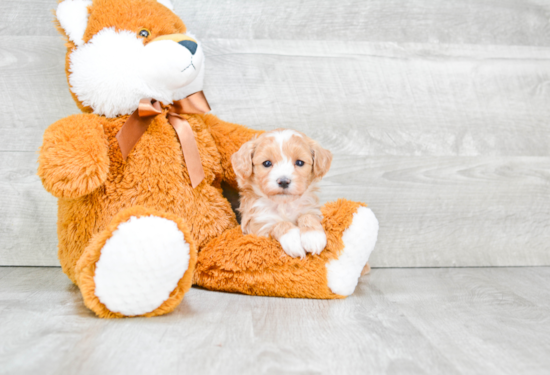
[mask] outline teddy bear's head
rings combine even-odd
[[[193,36],[186,32],[186,26],[174,12],[170,0],[62,0],[55,11],[59,30],[68,38],[67,49],[66,69],[71,92],[81,109],[108,117],[129,114],[136,110],[141,99],[153,98],[167,104],[185,97],[202,89],[204,72],[204,54],[200,43]]]

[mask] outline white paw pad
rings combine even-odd
[[[313,254],[319,254],[323,251],[326,246],[327,241],[325,231],[307,231],[302,233],[301,234],[301,242],[304,250]]]
[[[334,259],[326,264],[327,272],[328,285],[333,293],[345,296],[351,295],[354,291],[362,271],[376,243],[379,226],[378,222],[373,212],[368,208],[364,207],[360,207],[354,215],[352,223],[345,231],[342,238],[344,244],[344,248],[338,259]]]
[[[153,311],[169,298],[170,293],[176,288],[177,284],[188,268],[190,257],[190,246],[185,240],[183,234],[173,221],[163,218],[152,216],[146,217],[131,217],[127,222],[121,223],[102,249],[100,258],[96,265],[94,280],[95,284],[95,294],[99,299],[110,311],[122,313],[127,316],[140,315]]]
[[[283,249],[289,256],[294,257],[301,257],[301,258],[305,257],[306,253],[302,245],[300,236],[300,232],[298,228],[294,228],[287,232],[287,233],[280,237],[279,241]]]

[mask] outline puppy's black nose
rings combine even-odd
[[[186,48],[190,51],[192,55],[194,55],[198,47],[196,42],[188,40],[184,40],[177,43],[179,44]]]
[[[276,181],[281,188],[286,189],[290,185],[291,181],[289,178],[285,177],[280,177],[282,178],[277,179],[277,181]]]

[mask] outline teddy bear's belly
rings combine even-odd
[[[229,203],[223,196],[220,190],[213,187],[221,178],[222,173],[219,156],[213,140],[203,121],[196,118],[188,119],[193,130],[205,173],[205,180],[193,190],[180,144],[175,131],[164,116],[158,116],[136,145],[126,163],[121,161],[115,138],[110,139],[113,151],[110,156],[113,165],[104,192],[108,207],[116,207],[116,211],[131,206],[139,205],[174,214],[185,219],[198,247],[202,246],[209,239],[219,235],[225,230],[236,225],[236,219]],[[108,217],[105,221],[111,221]]]
[[[204,182],[195,189],[191,187],[189,182],[182,178],[182,171],[180,171],[180,178],[174,178],[172,171],[166,171],[157,176],[150,176],[145,180],[135,179],[130,187],[121,184],[113,188],[121,193],[107,193],[101,200],[106,202],[100,214],[105,216],[101,223],[106,226],[113,216],[121,210],[133,206],[142,206],[174,214],[185,219],[197,246],[201,246],[210,239],[217,236],[227,229],[236,226],[236,220],[230,204],[223,196],[220,191],[213,186]]]
[[[73,271],[76,263],[93,236],[107,227],[115,215],[127,208],[135,206],[142,206],[174,214],[184,219],[198,249],[205,245],[209,240],[238,225],[234,214],[228,201],[222,196],[221,192],[212,185],[202,184],[195,189],[201,190],[193,192],[191,187],[182,186],[180,180],[176,184],[166,179],[149,177],[147,184],[135,181],[135,189],[128,189],[116,184],[107,184],[90,195],[79,199],[66,200],[60,199],[58,207],[59,259],[64,270],[74,282]]]
[[[78,199],[59,199],[58,212],[59,255],[64,271],[74,280],[73,270],[76,263],[93,236],[107,227],[115,215],[127,208],[135,206],[142,206],[177,215],[185,220],[198,250],[211,239],[238,225],[230,204],[223,196],[221,190],[214,186],[219,184],[221,169],[217,158],[210,149],[205,150],[200,143],[199,148],[206,177],[200,185],[193,189],[184,163],[180,144],[175,137],[172,129],[161,125],[151,129],[153,134],[146,133],[135,147],[126,163],[121,160],[120,152],[110,135],[110,143],[111,147],[110,156],[111,167],[105,184],[89,195]]]

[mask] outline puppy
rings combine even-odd
[[[285,252],[292,257],[305,257],[306,253],[319,254],[326,246],[326,235],[321,224],[322,217],[317,192],[317,184],[328,171],[332,161],[332,154],[301,133],[293,130],[279,129],[264,134],[246,143],[232,157],[232,163],[241,192],[240,199],[241,226],[244,234],[253,234],[272,237],[279,241]]]

